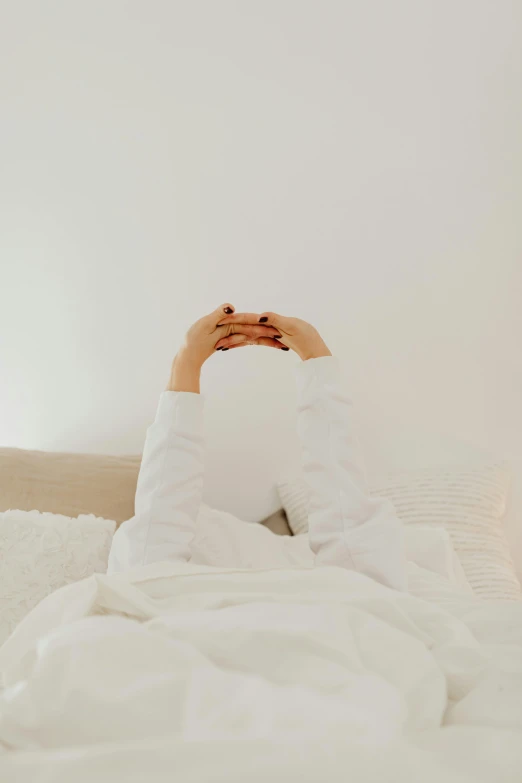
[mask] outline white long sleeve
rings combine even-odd
[[[200,394],[166,391],[161,395],[154,423],[148,429],[137,487],[135,503],[135,516],[120,526],[114,536],[109,558],[108,572],[123,571],[135,566],[163,560],[190,561],[190,544],[195,532],[195,525],[202,501],[204,456],[203,423],[203,400]]]
[[[309,541],[318,565],[335,565],[359,571],[388,586],[401,590],[406,590],[406,561],[403,528],[392,505],[387,501],[370,497],[367,486],[359,448],[353,431],[351,399],[342,390],[338,360],[332,356],[304,361],[297,367],[298,399],[298,430],[302,448],[304,474],[310,491],[309,524]]]
[[[352,431],[352,405],[341,389],[337,360],[331,356],[304,362],[298,366],[298,429],[302,444],[304,471],[310,489],[309,540],[317,565],[335,565],[360,571],[380,582],[397,589],[406,589],[406,564],[402,526],[389,502],[369,497],[357,444]],[[134,517],[120,526],[113,539],[108,566],[109,572],[123,571],[136,566],[164,560],[187,561],[191,560],[191,545],[202,506],[204,453],[203,428],[203,400],[200,395],[183,392],[165,392],[161,395],[155,421],[148,430],[137,488]]]

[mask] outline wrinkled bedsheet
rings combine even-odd
[[[66,783],[169,781],[198,782],[335,781],[419,781],[520,783],[522,779],[522,603],[487,603],[454,588],[438,576],[410,564],[410,594],[396,592],[360,574],[336,568],[249,571],[160,563],[113,576],[97,575],[57,591],[35,608],[0,650],[0,780],[16,783]]]

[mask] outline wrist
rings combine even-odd
[[[200,393],[201,362],[196,360],[182,351],[180,351],[173,360],[170,377],[167,387],[167,391],[183,391],[187,392]]]
[[[311,346],[304,351],[298,354],[302,361],[307,361],[311,359],[319,358],[327,356],[332,356],[331,352],[324,342],[316,346]]]
[[[178,351],[173,360],[173,366],[188,368],[195,371],[201,371],[204,360],[196,354],[197,353],[184,345],[178,350]]]

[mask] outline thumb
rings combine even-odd
[[[214,326],[226,315],[230,315],[234,313],[235,309],[233,305],[229,303],[224,303],[217,308],[208,315],[205,319],[210,325],[210,323]]]
[[[264,324],[268,326],[272,326],[276,328],[284,331],[285,323],[288,319],[273,312],[265,312],[260,315],[258,322]]]
[[[221,305],[216,309],[212,315],[216,315],[221,318],[223,315],[230,315],[235,312],[235,308],[231,303],[226,303]]]

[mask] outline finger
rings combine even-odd
[[[235,313],[225,315],[221,318],[217,324],[219,326],[233,323],[242,324],[249,324],[254,325],[259,323],[259,314],[253,313]]]
[[[250,341],[256,338],[250,338],[245,335],[241,334],[234,334],[227,337],[220,339],[214,346],[216,350],[222,350],[227,349],[235,345],[242,343],[248,344]]]
[[[241,348],[248,347],[252,344],[251,343],[245,342],[244,343],[240,343],[236,345],[232,345],[229,350],[229,348],[225,348],[221,349],[219,348],[216,350],[226,351],[237,348]]]
[[[229,326],[231,330],[230,334],[244,334],[250,337],[280,337],[281,333],[275,328],[264,324],[248,325],[236,325],[234,324]]]
[[[289,349],[284,346],[282,346],[280,342],[274,339],[265,337],[261,337],[256,339],[255,343],[249,342],[238,343],[238,344],[231,346],[231,348],[245,347],[253,344],[261,346],[275,348],[281,350],[288,351]]]
[[[215,343],[215,348],[229,347],[235,343],[244,341],[248,342],[263,337],[275,338],[279,336],[279,331],[271,327],[267,327],[263,325],[258,325],[256,326],[242,326],[236,327],[242,331],[234,332],[235,333],[223,337]]]
[[[232,314],[236,311],[233,305],[229,303],[224,303],[206,317],[207,320],[212,323],[214,327],[218,320]]]
[[[273,312],[265,312],[260,314],[258,321],[260,323],[273,326],[283,331],[285,323],[288,319],[283,316],[277,314]]]

